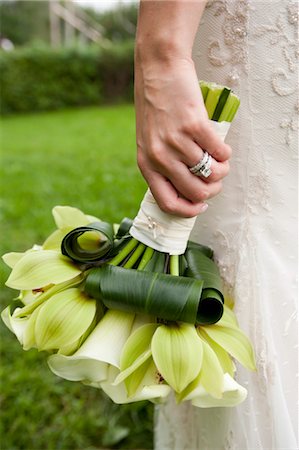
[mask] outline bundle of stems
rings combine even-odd
[[[249,369],[255,369],[254,356],[250,342],[239,328],[233,312],[225,305],[221,279],[217,265],[213,262],[213,251],[208,247],[188,241],[184,253],[174,255],[156,250],[129,235],[132,221],[126,218],[117,227],[70,207],[55,207],[53,213],[57,228],[46,240],[42,246],[35,246],[24,253],[7,253],[2,259],[13,269],[6,284],[21,291],[15,302],[2,312],[2,318],[10,330],[14,333],[25,350],[32,348],[52,353],[48,360],[49,368],[57,375],[68,380],[78,381],[103,389],[115,403],[124,403],[147,399],[162,401],[173,388],[178,401],[191,400],[195,406],[233,406],[246,398],[246,390],[235,382],[233,356]],[[239,99],[227,88],[211,83],[200,82],[209,118],[215,121],[232,121],[239,106]]]
[[[221,318],[223,311],[223,296],[218,268],[212,261],[213,251],[190,242],[184,255],[175,255],[159,252],[130,236],[129,230],[132,223],[128,219],[121,225],[117,238],[123,237],[119,242],[116,249],[106,255],[108,266],[92,270],[85,281],[85,291],[90,295],[101,300],[108,308],[113,307],[120,310],[151,314],[164,320],[174,320],[202,324],[215,323]],[[229,88],[213,83],[201,81],[200,86],[207,111],[210,119],[217,122],[231,122],[234,118],[240,104],[240,100]],[[74,243],[78,251],[77,235],[81,235],[82,229],[72,231],[72,239],[67,235],[62,244],[62,253],[76,260],[72,247]],[[154,294],[151,285],[158,286],[157,292],[163,292],[163,297],[156,301],[152,299]],[[151,301],[148,300],[149,293],[145,286],[151,291]],[[121,269],[137,269],[133,271],[125,271]],[[193,279],[186,282],[186,276]]]

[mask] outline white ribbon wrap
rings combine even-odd
[[[174,255],[179,255],[185,252],[188,240],[196,219],[196,217],[188,218],[183,218],[168,214],[162,211],[157,204],[150,190],[148,189],[143,199],[138,213],[133,222],[130,232],[131,236],[146,245],[156,250]],[[209,120],[214,130],[220,137],[224,141],[230,127],[230,122],[217,122]]]

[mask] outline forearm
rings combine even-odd
[[[140,5],[136,41],[135,61],[141,64],[155,61],[159,62],[164,61],[171,61],[175,58],[186,58],[191,59],[193,43],[200,19],[205,8],[206,0],[195,0],[191,1],[177,0],[170,1],[158,0],[141,0]]]

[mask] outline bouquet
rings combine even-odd
[[[9,253],[3,256],[4,261],[12,270],[6,283],[10,288],[20,290],[19,295],[2,313],[2,320],[16,336],[25,351],[34,348],[48,353],[48,367],[58,376],[102,389],[116,403],[128,403],[146,399],[161,403],[173,390],[178,402],[189,400],[197,407],[233,406],[243,401],[248,393],[235,380],[235,358],[249,370],[255,370],[253,349],[248,339],[239,327],[233,311],[225,302],[220,275],[211,249],[188,240],[195,219],[181,219],[162,212],[148,190],[134,221],[126,218],[118,225],[108,223],[68,206],[57,206],[52,211],[57,228],[41,245],[35,245],[24,253]],[[201,82],[201,87],[209,117],[217,131],[224,138],[239,105],[239,100],[229,89],[214,84]]]

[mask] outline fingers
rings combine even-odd
[[[179,197],[177,192],[170,182],[161,175],[157,173],[151,177],[151,182],[149,182],[149,186],[151,191],[161,210],[169,214],[187,218],[194,217],[203,212],[207,209],[208,205],[203,202],[193,203],[188,200],[184,198]]]
[[[203,157],[203,150],[194,142],[187,141],[180,147],[188,148],[188,154],[185,150],[184,154],[180,149],[181,160],[189,169],[199,163]],[[228,175],[229,171],[229,161],[227,160],[219,162],[212,157],[211,171],[212,171],[211,175],[207,178],[202,180],[207,183],[219,181]],[[195,180],[192,176],[192,182]]]
[[[192,174],[186,165],[178,161],[174,168],[173,166],[173,171],[169,171],[166,177],[173,185],[177,191],[184,197],[194,203],[201,202],[206,200],[216,195],[220,192],[222,188],[222,184],[220,178],[216,181],[207,183],[199,177]]]
[[[195,141],[201,148],[205,150],[216,160],[220,162],[226,161],[231,157],[232,151],[230,146],[224,143],[221,139],[215,132],[209,122],[205,121],[202,121],[195,124],[191,124],[188,130],[189,136],[192,136]]]

